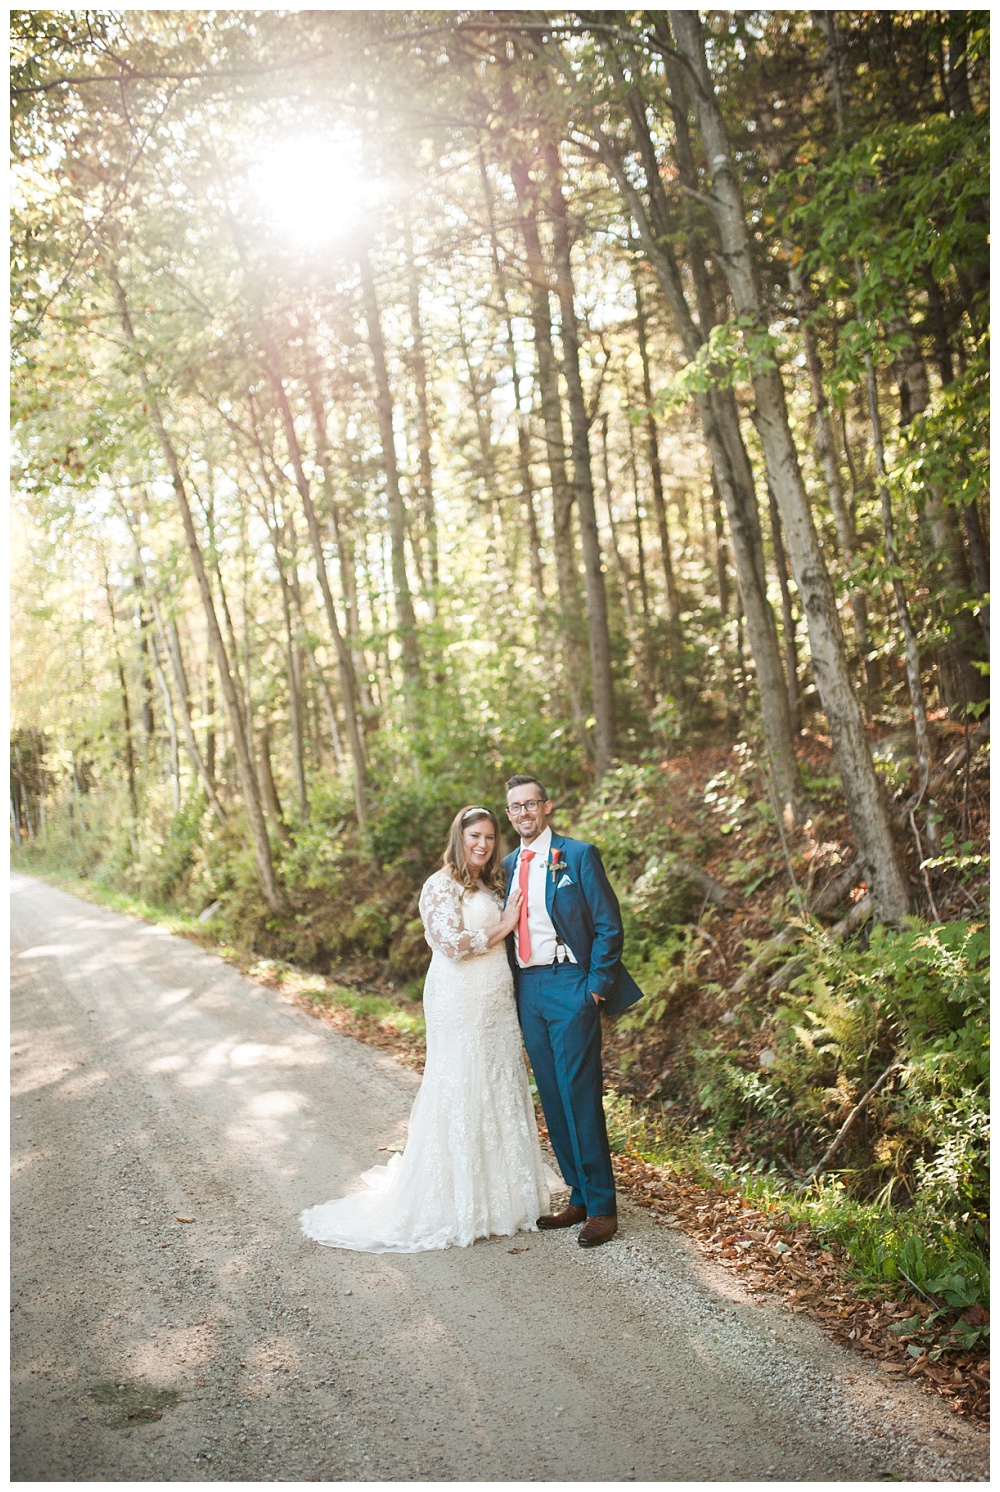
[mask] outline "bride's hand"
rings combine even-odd
[[[499,925],[505,937],[515,930],[518,924],[523,897],[519,888],[515,887],[512,891],[501,916]]]

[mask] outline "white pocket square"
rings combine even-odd
[[[562,878],[557,885],[557,889],[558,889],[566,885],[574,884],[574,883],[568,874],[564,874]]]

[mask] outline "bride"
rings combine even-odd
[[[367,1252],[410,1252],[467,1245],[477,1238],[536,1229],[536,1218],[549,1208],[549,1190],[560,1182],[543,1163],[523,1057],[511,976],[503,940],[517,925],[521,898],[515,887],[504,909],[498,821],[489,809],[472,805],[454,819],[441,870],[429,877],[422,890],[419,905],[426,939],[434,952],[424,988],[427,1052],[424,1076],[411,1112],[406,1150],[360,1177],[368,1189],[310,1208],[300,1215],[303,1233],[318,1243]]]

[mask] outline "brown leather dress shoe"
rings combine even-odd
[[[567,1205],[560,1213],[543,1215],[537,1219],[537,1227],[544,1230],[570,1227],[585,1220],[587,1216],[586,1208],[582,1205]]]
[[[588,1218],[587,1222],[581,1230],[577,1240],[580,1247],[586,1248],[595,1247],[610,1241],[617,1231],[617,1216],[613,1214],[603,1216],[599,1215]]]

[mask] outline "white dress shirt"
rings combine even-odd
[[[546,878],[549,873],[547,864],[551,847],[552,831],[548,826],[530,845],[521,847],[514,868],[512,887],[519,885],[521,858],[526,848],[535,854],[528,866],[528,930],[532,955],[526,963],[521,957],[518,934],[515,930],[515,948],[519,967],[535,967],[551,965],[556,956],[557,934],[546,909]],[[568,962],[577,962],[568,945],[563,944]]]

